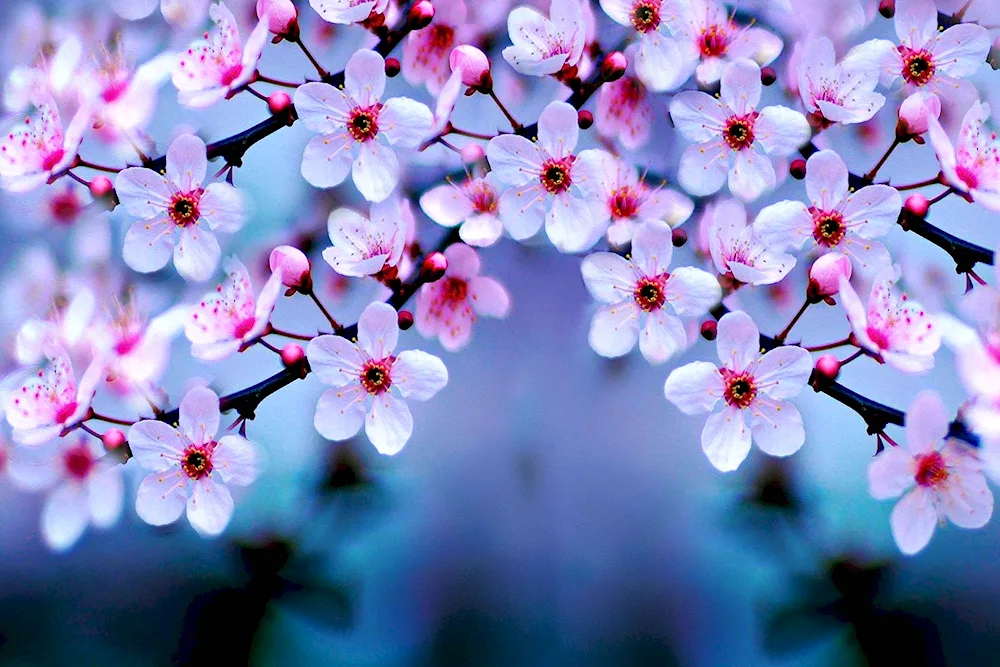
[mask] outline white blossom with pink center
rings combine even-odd
[[[511,186],[500,196],[499,207],[500,215],[509,234],[517,240],[527,239],[537,233],[543,223],[549,239],[558,250],[569,253],[580,252],[592,246],[604,231],[596,222],[587,204],[581,196],[581,176],[575,168],[579,156],[573,154],[579,135],[577,110],[566,102],[555,101],[548,104],[539,117],[537,143],[515,134],[503,134],[490,140],[487,149],[487,155],[492,171],[501,182]]]
[[[416,297],[415,325],[420,334],[428,338],[437,338],[446,350],[456,351],[466,346],[471,338],[473,325],[479,316],[504,318],[508,315],[511,303],[509,294],[502,284],[493,278],[479,275],[480,267],[480,258],[474,249],[464,244],[453,244],[443,251],[448,260],[448,267],[443,278],[422,286]]]
[[[66,429],[74,428],[87,417],[98,382],[102,379],[103,361],[94,358],[78,382],[68,354],[60,348],[48,349],[46,364],[3,396],[3,401],[7,422],[12,426],[14,440],[20,444],[35,445],[58,436]]]
[[[1000,212],[1000,144],[995,133],[984,126],[990,111],[987,104],[977,100],[966,113],[963,119],[957,141],[953,144],[937,119],[932,115],[927,117],[929,137],[939,160],[944,178],[951,187],[960,192],[965,193],[974,201],[991,210]]]
[[[345,82],[342,90],[325,83],[311,82],[297,88],[294,95],[294,104],[299,117],[307,128],[321,134],[310,140],[304,152],[301,168],[302,176],[314,186],[325,188],[340,185],[350,172],[358,191],[369,201],[382,201],[390,195],[398,181],[400,169],[395,152],[380,141],[384,138],[390,145],[416,149],[429,136],[434,119],[430,109],[425,105],[403,96],[381,101],[386,82],[385,62],[382,56],[371,50],[360,50],[353,54],[345,67]]]
[[[431,189],[420,197],[419,203],[425,214],[435,222],[446,227],[460,226],[459,233],[461,240],[471,246],[486,247],[492,245],[500,238],[504,226],[499,215],[499,202],[502,186],[498,181],[496,175],[491,172],[482,177],[470,178],[460,185],[450,182]]]
[[[155,113],[160,85],[169,78],[176,57],[169,55],[158,56],[136,68],[130,66],[120,47],[115,53],[104,52],[95,66],[82,77],[81,86],[82,95],[88,100],[97,123],[107,126],[118,132],[129,132],[144,128]]]
[[[633,29],[638,33],[638,45],[630,54],[629,62],[634,64],[636,74],[643,83],[656,93],[675,89],[690,77],[692,66],[691,59],[684,63],[678,43],[670,34],[671,27],[677,25],[681,4],[670,0],[600,0],[601,7],[614,22]]]
[[[796,259],[792,255],[775,251],[757,237],[753,226],[748,224],[746,211],[742,204],[733,200],[723,200],[707,206],[701,225],[707,236],[709,254],[719,274],[741,284],[768,285],[776,283],[783,279],[795,265]]]
[[[199,535],[209,537],[221,534],[228,524],[234,511],[234,503],[227,485],[248,486],[258,477],[257,458],[253,444],[245,438],[232,434],[216,439],[220,424],[219,398],[210,388],[196,387],[186,393],[180,404],[178,428],[157,420],[142,420],[129,428],[128,441],[134,458],[139,465],[151,472],[140,483],[136,497],[136,512],[143,521],[152,525],[166,525],[175,522],[185,510],[189,521]]]
[[[116,304],[116,310],[107,320],[92,327],[88,332],[104,360],[110,378],[122,378],[133,384],[144,385],[158,381],[166,369],[170,359],[170,350],[173,339],[182,330],[190,308],[185,306],[176,306],[147,321],[133,300],[123,304]]]
[[[323,251],[323,258],[338,274],[354,277],[360,277],[379,274],[386,278],[396,277],[406,244],[407,228],[400,209],[399,201],[393,198],[371,204],[369,218],[352,209],[344,207],[336,209],[329,214],[327,226],[329,237],[333,245]]]
[[[880,67],[877,62],[868,57],[865,43],[850,50],[840,62],[836,62],[836,54],[833,43],[827,37],[815,37],[805,43],[797,69],[798,93],[806,110],[824,126],[835,123],[850,124],[868,121],[881,109],[885,102],[884,96],[874,92],[879,82]]]
[[[693,362],[672,371],[665,383],[665,397],[683,412],[690,415],[712,412],[721,398],[724,403],[723,410],[709,415],[701,436],[702,447],[712,465],[722,471],[735,471],[747,456],[754,441],[764,453],[774,456],[788,456],[800,449],[805,437],[801,416],[795,406],[786,400],[797,395],[806,385],[812,371],[812,359],[807,351],[797,346],[780,346],[762,355],[758,329],[750,316],[740,310],[726,314],[719,320],[717,346],[721,367],[708,362]]]
[[[632,239],[631,256],[627,259],[611,252],[596,252],[584,258],[581,268],[584,281],[592,296],[603,304],[595,314],[590,327],[589,342],[594,351],[605,357],[619,357],[631,351],[638,340],[641,354],[651,364],[663,363],[688,345],[688,337],[682,322],[675,314],[687,317],[700,317],[720,301],[722,295],[719,283],[713,275],[694,267],[680,267],[672,271],[668,270],[673,250],[671,227],[660,221],[651,220],[638,227]]]
[[[502,56],[517,73],[533,76],[543,76],[557,73],[575,66],[580,62],[586,40],[586,29],[579,0],[552,1],[548,19],[533,8],[521,6],[510,11],[507,21],[509,35],[512,45],[503,49]]]
[[[323,382],[334,387],[324,392],[318,401],[314,422],[317,431],[329,440],[343,440],[353,437],[364,424],[367,437],[380,453],[392,456],[402,450],[412,433],[413,419],[405,399],[428,400],[447,384],[448,374],[443,362],[437,357],[418,350],[407,350],[394,354],[399,334],[397,311],[386,303],[376,302],[366,307],[358,321],[357,344],[335,335],[322,335],[310,341],[307,350],[307,358],[314,374]]]
[[[311,6],[325,21],[336,24],[348,25],[365,21],[371,16],[384,14],[387,10],[389,5],[389,0],[309,0]]]
[[[212,275],[218,266],[221,250],[213,231],[231,233],[240,229],[244,222],[243,199],[239,191],[228,183],[212,183],[202,188],[207,168],[206,146],[200,138],[184,133],[173,141],[167,151],[165,175],[143,167],[128,167],[119,173],[115,181],[115,192],[128,213],[141,219],[130,226],[124,239],[123,256],[128,266],[142,274],[162,269],[173,257],[174,266],[183,278],[193,281],[204,281]]]
[[[920,305],[908,299],[905,293],[901,294],[893,287],[895,280],[891,270],[877,277],[872,287],[867,307],[863,304],[848,280],[841,279],[840,300],[852,328],[857,344],[879,359],[899,370],[909,373],[919,373],[929,370],[934,364],[934,354],[941,344],[941,333],[934,320]]]
[[[635,150],[645,145],[649,139],[653,122],[653,107],[650,93],[642,82],[634,76],[627,74],[618,80],[603,84],[598,91],[595,112],[595,127],[602,136],[620,141],[623,147],[630,150]]]
[[[599,227],[607,227],[607,239],[612,246],[621,247],[627,245],[638,226],[645,220],[662,220],[672,227],[679,226],[689,218],[694,209],[694,202],[684,195],[664,186],[651,187],[640,177],[636,168],[620,158],[615,157],[605,151],[588,150],[581,152],[576,164],[577,173],[581,175],[581,188],[587,197],[595,220]]]
[[[937,392],[926,390],[917,395],[906,414],[906,445],[887,447],[869,464],[868,475],[870,494],[877,499],[891,499],[903,496],[893,509],[890,520],[893,537],[902,552],[910,556],[920,551],[929,543],[937,524],[949,520],[959,527],[972,529],[984,526],[991,518],[994,500],[983,473],[983,465],[975,450],[959,440],[948,438],[949,421],[945,406]]]
[[[767,65],[777,58],[783,47],[781,39],[765,29],[753,26],[739,26],[723,6],[713,0],[689,0],[677,3],[677,17],[669,27],[676,36],[682,60],[687,66],[687,73],[693,66],[696,78],[702,85],[710,85],[719,81],[728,65],[740,59],[751,59],[761,66]]]
[[[270,318],[282,288],[280,271],[273,272],[256,299],[248,270],[235,256],[226,259],[225,266],[228,277],[225,283],[217,287],[215,291],[205,296],[190,312],[185,325],[185,333],[192,346],[192,356],[207,361],[218,361],[240,350],[263,335],[267,329]]]
[[[692,194],[700,196],[712,194],[719,190],[728,177],[730,193],[744,201],[750,201],[776,186],[776,175],[771,158],[789,156],[809,140],[812,132],[803,114],[781,106],[769,106],[758,111],[762,87],[759,65],[744,58],[731,63],[722,74],[720,98],[698,91],[687,91],[676,94],[670,104],[670,114],[676,127],[687,139],[696,143],[685,150],[680,161],[678,176],[681,186]]]
[[[205,108],[216,104],[239,90],[253,79],[256,72],[256,66],[264,47],[268,34],[268,22],[266,16],[259,22],[249,36],[244,46],[241,41],[236,20],[232,13],[222,1],[211,6],[209,13],[217,28],[211,33],[205,33],[204,39],[194,43],[178,58],[172,74],[173,85],[179,90],[178,99],[181,104],[195,108]]]
[[[80,107],[64,131],[61,119],[54,100],[46,96],[36,100],[35,110],[21,121],[9,127],[0,140],[0,184],[4,189],[14,192],[24,192],[37,188],[63,173],[73,165],[84,133],[91,120],[90,108],[85,105]]]
[[[874,239],[888,233],[895,225],[902,206],[901,196],[896,189],[886,185],[869,185],[853,192],[848,186],[848,169],[842,158],[832,150],[822,150],[812,155],[807,162],[805,184],[810,206],[790,199],[762,208],[754,223],[755,234],[769,247],[780,252],[789,248],[800,249],[811,238],[810,246],[824,252],[835,250],[850,257],[856,269],[867,272],[871,276],[891,266],[891,258],[884,245]]]
[[[458,44],[467,43],[475,34],[475,27],[466,25],[467,8],[464,0],[434,0],[435,11],[434,18],[431,24],[422,30],[410,32],[403,46],[402,73],[406,81],[414,85],[424,84],[432,95],[438,96],[451,73],[450,58],[452,48]]]

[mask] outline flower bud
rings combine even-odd
[[[463,44],[452,49],[449,59],[450,68],[453,72],[461,72],[461,80],[464,85],[487,93],[492,87],[492,80],[490,70],[491,65],[487,56],[479,49],[471,45]]]
[[[473,164],[482,160],[485,156],[485,150],[478,144],[470,143],[460,148],[460,154],[462,159],[465,164]]]
[[[311,265],[309,260],[302,251],[292,246],[283,245],[274,248],[269,257],[269,264],[271,271],[280,273],[282,284],[287,287],[305,293],[312,289]]]
[[[904,212],[921,219],[925,217],[929,209],[929,201],[924,195],[918,194],[914,194],[907,197],[904,204]]]
[[[879,13],[885,18],[890,19],[894,17],[895,11],[895,0],[882,0],[879,2],[878,9]]]
[[[269,32],[277,35],[297,37],[298,30],[297,19],[297,10],[291,0],[257,0],[256,7],[257,17],[262,20],[267,15]]]
[[[427,256],[424,261],[421,268],[420,275],[421,281],[425,283],[431,283],[436,281],[443,277],[448,267],[448,261],[446,256],[440,252],[434,252]]]
[[[434,5],[428,0],[419,0],[410,10],[407,19],[407,23],[410,30],[415,31],[420,30],[428,26],[433,20],[435,13]]]
[[[405,331],[412,327],[414,320],[412,312],[405,310],[398,311],[398,325],[401,330]]]
[[[301,363],[305,357],[304,349],[300,345],[293,343],[289,343],[282,348],[281,353],[281,358],[283,365],[287,368],[293,367]]]
[[[288,93],[279,90],[272,93],[268,98],[268,107],[272,114],[276,115],[284,112],[292,105],[292,100]]]
[[[681,247],[685,245],[688,239],[688,234],[686,230],[678,228],[672,230],[672,245],[675,247]]]
[[[712,320],[708,320],[702,323],[700,331],[702,337],[706,340],[711,341],[716,339],[718,326],[716,321]]]
[[[126,443],[126,436],[119,428],[110,428],[104,432],[104,433],[101,437],[103,444],[108,451],[116,450],[125,445]]]
[[[593,125],[594,119],[593,115],[590,111],[584,110],[578,111],[578,127],[584,130],[588,129]]]
[[[761,81],[764,86],[769,86],[776,82],[777,76],[777,72],[770,66],[761,68]]]
[[[835,381],[839,374],[841,363],[834,355],[828,354],[821,356],[816,362],[815,367],[816,375],[822,380],[829,382]]]
[[[789,166],[789,173],[794,179],[801,180],[805,178],[807,165],[804,159],[799,158],[792,161]]]
[[[106,196],[113,190],[113,184],[109,178],[104,176],[97,176],[90,182],[90,190],[93,197],[98,198]]]
[[[896,139],[902,142],[917,138],[928,130],[930,117],[939,118],[941,110],[941,104],[939,98],[932,93],[918,92],[907,97],[899,107],[899,117],[896,128]]]
[[[385,72],[387,77],[392,78],[396,76],[400,73],[401,67],[400,61],[396,58],[391,58],[385,59]]]
[[[628,63],[624,54],[619,51],[614,51],[606,56],[601,65],[601,77],[606,82],[612,82],[618,80],[625,74]]]
[[[809,282],[807,288],[807,296],[810,301],[816,303],[839,292],[840,280],[842,278],[849,280],[852,274],[852,262],[847,256],[837,252],[830,252],[819,257],[813,264],[809,271]]]

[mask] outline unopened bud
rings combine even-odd
[[[584,130],[588,129],[593,125],[594,121],[593,115],[590,111],[584,110],[578,111],[578,127]]]
[[[718,331],[718,326],[716,320],[708,320],[702,323],[700,331],[701,335],[705,340],[712,341],[716,339]]]
[[[672,230],[672,243],[674,247],[681,247],[686,244],[688,238],[688,234],[686,230],[678,228]]]
[[[268,96],[268,106],[271,113],[276,115],[284,112],[292,105],[292,98],[284,91],[275,91]]]
[[[273,249],[269,257],[269,264],[271,271],[280,273],[282,284],[287,287],[307,294],[312,289],[311,266],[310,261],[300,249],[291,246],[283,245]]]
[[[447,270],[448,266],[448,261],[446,256],[440,252],[434,252],[427,256],[423,262],[420,273],[421,281],[425,283],[432,283],[442,278]]]
[[[606,82],[612,82],[618,80],[625,74],[628,63],[624,54],[618,51],[614,51],[606,56],[603,61],[601,67],[601,77]]]
[[[385,60],[385,72],[387,77],[392,78],[396,76],[400,73],[401,67],[400,61],[397,58],[391,57]]]
[[[401,330],[405,331],[412,327],[414,320],[413,314],[407,310],[402,310],[398,312],[398,325]]]
[[[487,94],[492,88],[492,79],[490,71],[490,61],[483,51],[471,45],[463,44],[452,49],[449,58],[449,64],[452,72],[460,72],[462,84]]]
[[[93,197],[98,198],[106,196],[113,190],[113,183],[108,177],[102,176],[97,176],[90,182],[90,190]]]
[[[117,450],[126,444],[126,436],[120,429],[114,428],[110,428],[103,433],[101,439],[105,447],[108,451]]]
[[[794,178],[800,180],[804,179],[806,175],[806,160],[799,158],[792,161],[789,166],[789,174]]]
[[[905,212],[919,219],[923,219],[926,215],[929,209],[929,201],[924,195],[918,194],[912,194],[905,199],[904,208]]]
[[[761,81],[764,86],[769,86],[776,82],[777,74],[773,67],[768,66],[761,68]]]
[[[413,31],[421,30],[429,25],[433,20],[435,13],[434,5],[428,0],[419,0],[410,10],[407,19],[407,26]]]
[[[281,353],[281,361],[286,368],[291,368],[300,364],[301,364],[305,357],[305,353],[303,349],[300,345],[293,343],[289,343],[282,348]]]
[[[816,361],[815,368],[817,376],[822,380],[829,382],[835,381],[839,375],[841,364],[839,360],[833,355],[827,354],[822,356]]]
[[[485,150],[478,144],[470,143],[460,148],[460,154],[462,159],[465,164],[473,164],[482,160],[485,156]]]
[[[894,17],[895,11],[895,0],[882,0],[879,2],[878,9],[879,13],[885,18],[890,19]]]
[[[941,103],[936,94],[924,92],[917,92],[910,95],[901,103],[898,113],[898,120],[895,131],[897,140],[903,142],[913,139],[923,143],[918,137],[928,131],[930,117],[939,118],[941,111]]]
[[[262,20],[267,16],[269,30],[272,34],[294,38],[298,38],[297,10],[291,0],[257,0],[256,10],[258,18]]]
[[[831,252],[821,256],[814,262],[809,271],[809,281],[807,287],[807,297],[810,302],[815,303],[837,294],[840,289],[841,279],[850,280],[852,273],[852,264],[850,259],[845,255],[835,252]]]

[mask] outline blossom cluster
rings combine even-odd
[[[993,499],[986,479],[1000,480],[1000,275],[990,287],[974,270],[994,254],[930,223],[930,210],[945,196],[1000,213],[1000,142],[989,128],[989,107],[980,88],[996,36],[974,2],[955,12],[947,0],[882,0],[877,16],[859,0],[836,0],[824,31],[807,0],[750,3],[751,18],[722,0],[549,0],[516,6],[513,1],[423,0],[227,0],[116,4],[107,24],[89,22],[83,12],[56,17],[30,11],[4,35],[30,45],[2,63],[7,126],[0,140],[0,187],[39,204],[46,243],[28,244],[6,268],[2,330],[3,467],[19,487],[49,491],[41,519],[44,539],[55,549],[69,549],[89,526],[111,527],[132,495],[137,516],[150,525],[172,524],[182,513],[201,536],[223,533],[235,512],[231,488],[251,485],[263,470],[265,444],[248,437],[259,404],[300,379],[316,387],[313,427],[327,441],[365,436],[381,455],[397,455],[420,428],[421,407],[453,381],[441,356],[412,347],[441,345],[443,356],[471,347],[480,318],[507,318],[514,298],[490,272],[489,247],[515,241],[578,257],[582,282],[595,303],[586,341],[599,358],[637,355],[665,372],[665,399],[684,415],[708,414],[699,439],[709,464],[724,472],[738,469],[756,445],[766,456],[789,457],[806,444],[822,448],[822,424],[806,423],[794,400],[807,386],[856,410],[878,442],[868,481],[875,499],[902,497],[890,516],[892,534],[903,553],[920,552],[941,520],[972,529],[990,520]],[[253,210],[269,193],[241,186],[240,170],[254,143],[286,141],[287,126],[305,128],[304,149],[287,142],[288,163],[314,203],[291,213],[299,220],[264,242]],[[952,350],[969,399],[952,415],[938,394],[924,390],[903,413],[837,383],[846,364],[885,365],[907,377],[932,369],[942,343]],[[900,290],[919,283],[895,250],[908,231],[945,250],[972,287],[953,312],[937,302],[923,307]],[[218,392],[203,378],[172,378],[178,338],[205,368],[256,349],[274,355],[273,375],[248,388]],[[187,125],[153,137],[169,97],[199,118],[240,100],[257,106],[260,123],[211,138]],[[806,345],[791,334],[801,317],[820,308],[839,309],[845,337]],[[799,292],[803,305],[783,330],[767,336],[750,304]],[[930,167],[927,181],[902,185],[886,175],[894,149],[910,142]],[[875,147],[886,124],[892,137],[877,165],[865,172],[846,148],[860,136]],[[316,322],[306,332],[285,329],[286,300]],[[362,291],[368,300],[353,324],[338,297]],[[278,51],[295,62],[290,79],[272,76]],[[719,362],[677,360],[706,353],[698,339],[714,340]],[[333,42],[362,44],[333,69]],[[493,116],[477,123],[464,112],[474,96]],[[902,446],[885,431],[906,424]],[[528,95],[548,96],[540,105],[516,104]]]

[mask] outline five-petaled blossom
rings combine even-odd
[[[479,316],[505,318],[510,311],[510,295],[500,282],[492,278],[479,275],[480,259],[475,250],[464,244],[453,244],[444,251],[448,264],[444,277],[432,283],[423,285],[417,294],[415,323],[419,334],[429,338],[438,338],[442,346],[449,351],[456,351],[467,345],[471,337],[473,325]]]
[[[59,436],[64,430],[73,428],[86,419],[98,384],[102,378],[103,361],[94,358],[78,382],[68,355],[63,349],[57,348],[46,350],[47,363],[38,371],[4,396],[4,405],[7,422],[13,427],[13,439],[20,444],[34,445]]]
[[[431,189],[420,197],[419,204],[425,214],[435,222],[448,228],[460,224],[459,233],[461,240],[469,245],[482,247],[489,246],[496,242],[502,234],[503,226],[499,213],[499,193],[502,189],[495,175],[491,172],[482,177],[470,178],[460,185],[450,182]]]
[[[512,45],[505,48],[502,53],[505,60],[519,73],[534,76],[544,76],[575,67],[582,57],[586,39],[586,34],[580,3],[576,0],[565,0],[551,3],[549,19],[534,9],[527,7],[515,7],[508,16],[508,30]]]
[[[639,79],[653,91],[662,92],[675,88],[684,82],[690,74],[690,68],[685,69],[677,42],[670,34],[670,27],[678,17],[677,2],[661,0],[600,0],[601,7],[614,22],[636,29],[639,36],[637,48],[633,50],[634,58],[629,58]]]
[[[893,509],[890,520],[893,537],[902,552],[909,555],[919,552],[928,544],[938,523],[947,519],[961,528],[980,528],[988,522],[992,514],[994,500],[983,473],[983,465],[974,449],[963,442],[948,437],[949,421],[945,406],[936,391],[920,392],[906,412],[906,445],[885,448],[868,466],[869,491],[877,499],[889,499],[903,496]]]
[[[708,195],[720,190],[728,172],[729,192],[744,201],[751,201],[776,185],[776,175],[770,156],[788,156],[809,140],[811,134],[808,122],[802,114],[782,106],[770,106],[757,111],[762,89],[759,66],[751,60],[741,59],[728,66],[722,75],[721,96],[717,98],[699,91],[687,91],[677,94],[670,103],[670,114],[678,130],[688,139],[697,143],[687,148],[681,157],[678,174],[680,185],[693,195]]]
[[[268,34],[268,23],[267,16],[260,20],[249,36],[245,45],[241,43],[236,20],[231,11],[220,1],[210,7],[210,17],[218,28],[210,34],[205,32],[204,38],[192,44],[178,59],[172,74],[173,85],[179,90],[178,99],[181,104],[196,108],[204,108],[215,104],[237,91],[251,81],[256,73],[256,66],[264,47]]]
[[[952,143],[934,115],[927,116],[929,136],[941,166],[944,178],[951,187],[960,192],[965,193],[974,201],[993,211],[1000,211],[1000,144],[995,133],[988,130],[984,125],[989,113],[989,106],[977,100],[965,114],[956,144]]]
[[[851,325],[856,343],[878,359],[904,372],[915,373],[926,371],[934,365],[934,354],[940,346],[941,334],[930,315],[918,304],[908,299],[906,294],[898,294],[893,287],[895,280],[891,269],[876,277],[866,309],[849,281],[842,278],[839,293],[844,310]]]
[[[55,102],[51,97],[45,97],[37,102],[35,111],[8,131],[0,140],[0,186],[15,193],[35,189],[71,167],[75,159],[84,133],[90,120],[90,114],[86,106],[79,109],[65,131]]]
[[[318,402],[314,420],[315,427],[322,436],[331,440],[345,440],[355,435],[364,424],[367,437],[380,453],[392,456],[402,450],[413,431],[413,420],[406,401],[396,396],[397,390],[403,399],[428,400],[447,384],[449,374],[440,358],[418,350],[406,350],[394,355],[399,333],[397,311],[386,303],[375,302],[366,307],[358,321],[357,344],[339,336],[323,335],[315,338],[308,344],[307,357],[314,374],[323,382],[334,387],[324,392]]]
[[[234,503],[227,485],[247,486],[257,477],[257,457],[252,443],[242,436],[230,434],[216,439],[220,424],[219,398],[210,388],[196,387],[186,393],[180,404],[178,429],[158,420],[141,420],[129,429],[128,442],[134,458],[140,466],[152,471],[141,482],[136,495],[136,512],[142,520],[152,525],[165,525],[176,521],[185,510],[192,526],[201,536],[216,536],[224,530],[233,515]]]
[[[690,415],[713,411],[720,398],[725,404],[722,410],[709,416],[701,435],[702,447],[712,465],[722,471],[734,471],[748,455],[753,440],[763,452],[773,456],[788,456],[797,451],[805,441],[802,418],[795,406],[786,400],[798,394],[805,386],[812,371],[812,359],[807,351],[797,346],[780,346],[762,355],[758,328],[748,314],[737,311],[724,315],[719,322],[717,344],[721,367],[708,362],[694,362],[674,370],[665,382],[665,397],[683,412]]]
[[[427,137],[433,125],[433,115],[426,105],[404,97],[392,98],[382,102],[386,79],[384,58],[375,51],[364,49],[353,54],[346,66],[343,90],[322,82],[310,82],[298,87],[294,95],[294,105],[299,117],[309,130],[320,133],[307,144],[301,164],[301,174],[312,185],[325,188],[340,185],[351,171],[357,190],[369,201],[383,201],[394,190],[399,177],[400,168],[395,152],[380,141],[383,137],[390,145],[416,149]]]
[[[259,296],[255,298],[249,274],[244,265],[235,256],[226,259],[225,266],[228,277],[226,282],[204,297],[191,311],[185,324],[185,333],[192,346],[192,356],[206,361],[216,361],[231,355],[260,337],[266,332],[271,315],[282,288],[280,271],[273,272],[261,290]]]
[[[836,250],[850,257],[857,268],[873,274],[891,265],[889,253],[881,243],[872,239],[886,234],[895,224],[902,206],[901,196],[896,189],[886,185],[869,185],[853,192],[849,187],[847,166],[838,154],[830,150],[823,150],[812,155],[807,162],[805,184],[810,206],[789,199],[763,208],[755,219],[754,228],[759,238],[773,250],[800,249],[809,238],[822,251]]]
[[[548,238],[558,250],[569,253],[584,251],[597,241],[603,229],[596,229],[590,209],[579,194],[581,183],[575,164],[583,155],[578,156],[573,153],[579,137],[577,110],[568,103],[555,101],[548,104],[539,117],[537,143],[515,134],[503,134],[490,140],[487,149],[487,156],[492,170],[500,181],[512,186],[501,195],[499,205],[501,218],[513,239],[522,240],[536,234],[544,222]]]
[[[144,167],[130,167],[121,171],[115,181],[115,192],[128,213],[142,219],[132,224],[126,233],[123,248],[124,261],[135,271],[144,273],[156,271],[165,266],[172,256],[177,272],[188,281],[204,281],[212,275],[218,266],[221,250],[213,231],[231,233],[239,230],[244,223],[243,198],[239,191],[228,183],[212,183],[202,188],[207,169],[206,145],[200,138],[189,134],[182,134],[173,141],[167,151],[165,175]]]
[[[673,250],[671,227],[661,221],[651,220],[638,227],[632,239],[631,254],[629,260],[610,252],[593,253],[585,258],[581,266],[584,282],[592,296],[605,304],[594,314],[589,333],[590,346],[604,357],[617,357],[628,353],[638,341],[642,355],[651,364],[662,363],[687,346],[688,336],[680,319],[670,312],[667,305],[678,315],[694,317],[703,315],[721,299],[721,288],[715,276],[696,268],[683,266],[668,272]]]
[[[848,52],[838,64],[833,43],[825,37],[816,37],[805,43],[797,69],[798,75],[798,89],[803,105],[822,128],[833,123],[853,124],[870,120],[885,103],[884,95],[874,92],[879,80],[879,67],[877,62],[868,57],[867,45],[862,44]]]
[[[701,224],[707,237],[708,251],[719,274],[728,278],[736,284],[769,285],[781,281],[795,265],[796,259],[791,255],[774,251],[757,236],[753,226],[748,224],[745,207],[737,201],[726,199],[707,206]]]
[[[371,205],[368,219],[351,208],[337,208],[329,214],[327,227],[332,246],[323,251],[323,259],[339,274],[354,277],[380,274],[384,278],[396,278],[406,243],[407,228],[400,211],[399,203],[394,197]]]

